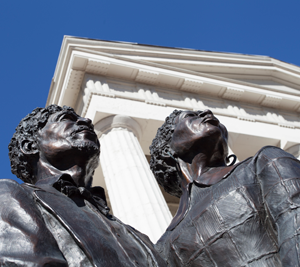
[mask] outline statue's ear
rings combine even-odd
[[[39,152],[37,146],[36,142],[32,140],[31,140],[26,139],[21,142],[21,146],[20,148],[23,153],[28,155],[32,155],[37,153]]]

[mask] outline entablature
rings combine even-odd
[[[99,95],[112,98],[128,99],[134,101],[143,102],[149,105],[154,105],[164,107],[171,107],[179,109],[196,110],[200,110],[211,109],[215,114],[235,118],[239,120],[269,124],[274,124],[281,127],[293,129],[297,128],[300,129],[300,117],[297,112],[287,111],[274,108],[273,106],[281,100],[272,96],[266,96],[265,101],[263,106],[240,102],[239,100],[244,91],[227,88],[221,97],[215,97],[195,92],[181,91],[168,88],[140,83],[101,76],[86,74],[83,79],[80,97],[78,99],[76,107],[77,111],[83,116],[85,116],[90,107],[90,101],[94,95]]]
[[[202,76],[202,78],[210,78],[217,81],[232,82],[238,85],[254,87],[260,89],[266,89],[271,91],[285,93],[285,89],[288,87],[295,90],[288,90],[290,95],[300,96],[300,67],[290,64],[265,56],[250,55],[231,53],[205,51],[190,49],[175,48],[145,45],[123,42],[115,42],[65,36],[63,42],[51,88],[56,87],[61,88],[63,84],[63,80],[71,61],[71,58],[74,51],[86,52],[89,61],[85,70],[86,72],[93,73],[107,71],[106,62],[97,62],[93,66],[93,59],[98,55],[103,55],[111,58],[118,59],[129,62],[142,64],[148,69],[148,67],[157,67],[165,70],[178,71],[185,76],[190,74],[196,76]],[[251,83],[255,75],[260,80],[268,80],[277,82],[286,86],[286,88],[274,85],[266,86],[262,83]],[[119,68],[116,66],[111,66],[117,71],[121,73],[125,72],[125,68]],[[52,93],[50,89],[49,99],[56,99],[51,96]],[[162,83],[163,77],[159,77],[158,82]],[[170,78],[165,86],[170,86]],[[161,72],[158,76],[164,76]],[[76,62],[71,64],[76,65]],[[82,69],[82,64],[79,69]]]
[[[96,54],[73,50],[68,63],[65,78],[60,83],[56,83],[56,89],[50,92],[48,101],[52,102],[63,103],[73,106],[75,105],[77,96],[82,83],[83,76],[88,73],[139,83],[165,88],[165,90],[182,91],[199,94],[204,96],[230,100],[256,105],[260,107],[266,107],[289,111],[299,112],[300,104],[300,94],[291,93],[284,90],[274,89],[261,86],[224,78],[208,76],[201,73],[182,71],[154,65],[153,64],[116,57],[110,55]]]

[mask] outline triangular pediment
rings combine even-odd
[[[74,106],[85,75],[92,74],[124,80],[177,91],[181,91],[236,101],[293,111],[298,111],[300,104],[300,67],[265,56],[248,55],[229,53],[212,52],[187,49],[143,45],[131,43],[105,41],[65,36],[62,46],[47,103],[62,103]]]
[[[250,55],[234,53],[218,52],[189,49],[166,47],[123,42],[115,42],[89,39],[66,36],[64,40],[67,42],[72,43],[74,48],[83,49],[87,49],[91,52],[96,52],[105,53],[130,59],[147,62],[155,63],[176,68],[183,70],[192,71],[228,78],[235,79],[241,81],[271,81],[288,86],[293,86],[300,89],[299,79],[300,71],[300,67],[290,64],[281,61],[267,56],[254,55]],[[253,82],[256,84],[265,84],[262,82]]]

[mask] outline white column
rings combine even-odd
[[[138,140],[142,133],[141,128],[137,122],[128,116],[116,115],[104,119],[96,124],[95,128],[100,138],[101,149],[100,160],[110,200],[114,215],[125,223],[130,225],[143,233],[147,234],[152,241],[156,242],[163,233],[171,221],[172,217],[164,198],[152,173]]]
[[[300,159],[300,145],[298,144],[296,145],[295,145],[285,150],[287,152],[291,154],[297,158],[299,161]]]

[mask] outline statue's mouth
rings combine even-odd
[[[86,126],[80,126],[71,134],[73,135],[77,133],[89,133],[95,135],[97,134],[95,133],[93,128]]]

